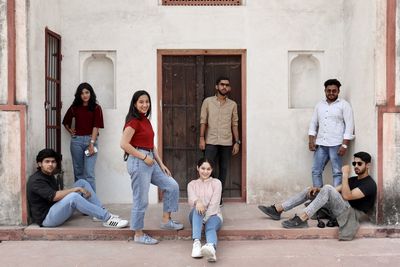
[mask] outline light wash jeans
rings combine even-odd
[[[342,183],[342,157],[337,154],[338,151],[341,145],[328,147],[329,146],[322,146],[318,145],[314,154],[312,170],[312,176],[313,186],[321,188],[323,185],[323,181],[322,176],[324,169],[330,159],[332,167],[333,182],[333,186],[336,187]]]
[[[72,157],[75,181],[82,179],[86,180],[90,184],[94,191],[96,191],[95,176],[94,170],[97,158],[97,153],[96,153],[89,157],[85,155],[84,151],[87,149],[91,139],[90,135],[85,136],[74,136],[71,138],[70,149]],[[99,148],[96,139],[95,147]]]
[[[217,246],[218,239],[217,236],[217,231],[219,231],[222,225],[221,219],[216,215],[213,215],[208,219],[204,225],[205,225],[205,230],[206,242],[209,243],[213,244],[215,249]],[[204,215],[199,214],[193,207],[189,215],[189,220],[192,226],[192,240],[197,239],[201,240],[201,235],[203,223]]]
[[[91,193],[91,197],[87,199],[83,197],[80,193],[73,192],[68,194],[62,199],[54,204],[50,209],[42,224],[45,227],[54,227],[58,226],[62,224],[71,217],[75,210],[77,210],[92,217],[95,217],[104,221],[108,220],[110,218],[110,214],[107,210],[102,207],[102,204],[97,197],[95,193],[88,182],[82,179],[81,179],[74,183],[73,187],[81,187],[85,189]]]
[[[133,230],[140,230],[144,228],[144,222],[145,212],[148,205],[148,199],[150,184],[158,186],[163,191],[163,212],[175,212],[178,210],[179,192],[179,185],[174,179],[163,172],[155,160],[153,166],[148,166],[143,160],[129,155],[127,162],[127,168],[131,178],[131,184],[133,199],[133,203],[131,213],[131,224],[130,228]],[[149,157],[154,158],[153,153],[149,151],[137,149]]]
[[[350,207],[350,204],[342,198],[341,194],[331,185],[324,185],[318,194],[315,198],[303,211],[308,215],[309,218],[317,212],[320,208],[324,207],[330,210],[335,218],[345,211],[346,209]],[[285,212],[309,200],[308,195],[309,188],[306,188],[301,192],[293,196],[281,204]]]

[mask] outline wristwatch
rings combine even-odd
[[[90,142],[92,144],[96,143],[94,142],[96,141],[91,139]]]
[[[342,144],[341,146],[346,149],[349,147],[345,144]]]
[[[235,141],[236,144],[241,145],[241,141],[239,140]]]

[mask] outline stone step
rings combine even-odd
[[[317,221],[309,220],[309,228],[297,229],[284,229],[281,225],[281,221],[276,221],[272,220],[259,211],[256,205],[241,203],[226,203],[222,209],[224,220],[223,226],[218,234],[220,240],[256,240],[279,239],[336,239],[338,234],[338,228],[317,228]],[[0,240],[128,240],[132,238],[133,233],[129,228],[121,229],[113,229],[102,227],[101,222],[95,222],[88,216],[84,216],[79,213],[75,213],[72,217],[60,227],[52,228],[46,228],[35,225],[8,227],[0,227]],[[188,219],[188,215],[190,210],[187,205],[182,203],[178,212],[173,214],[173,218],[183,223],[185,228],[179,231],[174,231],[162,230],[159,228],[162,212],[162,204],[153,204],[149,206],[146,212],[145,223],[145,232],[157,238],[164,239],[191,239],[191,227]],[[371,237],[375,238],[388,237],[400,237],[400,227],[396,226],[378,226],[367,222],[361,224],[357,237]],[[131,204],[110,204],[105,206],[113,213],[117,214],[126,219],[130,220],[130,214]],[[284,214],[282,219],[287,219],[293,216],[296,212],[300,213],[303,207],[298,207],[297,209]]]
[[[114,229],[95,227],[97,228],[72,228],[68,227],[42,228],[36,225],[32,225],[27,227],[0,227],[0,241],[21,240],[129,240],[133,237],[133,233],[129,228],[121,229]],[[218,234],[220,240],[259,240],[282,239],[336,239],[338,234],[338,228],[326,228],[322,229],[314,227],[299,229],[285,229],[281,228],[269,229],[250,229],[220,230]],[[400,228],[388,226],[378,226],[362,225],[358,231],[357,238],[383,238],[387,237],[396,238],[400,237]],[[162,240],[181,239],[191,239],[191,229],[185,229],[178,231],[171,231],[165,230],[152,229],[144,231],[152,236]]]

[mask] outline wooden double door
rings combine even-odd
[[[239,120],[239,132],[241,128],[241,86],[242,82],[241,67],[241,55],[226,56],[193,55],[187,56],[173,56],[162,56],[162,125],[163,159],[166,164],[179,184],[181,197],[187,197],[187,184],[192,180],[197,178],[196,163],[205,153],[199,149],[200,111],[203,100],[207,97],[215,95],[215,81],[220,75],[229,77],[232,90],[229,96],[238,104]],[[226,179],[224,194],[224,198],[242,198],[242,188],[241,165],[242,155],[240,153],[232,157],[231,166]],[[215,166],[216,173],[218,176],[218,166]]]

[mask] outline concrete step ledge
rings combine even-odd
[[[35,225],[25,227],[0,227],[0,241],[23,240],[129,240],[133,238],[133,233],[129,228],[121,229],[95,228],[66,228],[62,227],[52,228],[42,228]],[[314,227],[299,229],[288,229],[278,228],[270,229],[248,230],[244,229],[240,230],[221,230],[219,233],[219,240],[259,240],[282,239],[336,239],[338,235],[338,228],[327,228],[321,229]],[[400,238],[400,227],[381,226],[369,227],[361,227],[358,232],[357,238]],[[181,239],[191,239],[191,230],[187,229],[176,231],[171,231],[155,229],[151,229],[144,232],[162,240]]]

